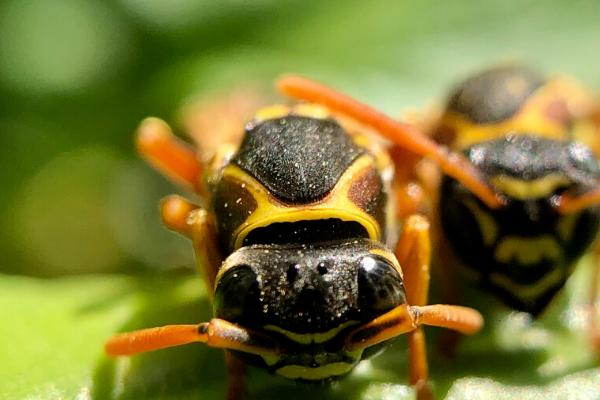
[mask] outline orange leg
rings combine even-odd
[[[432,325],[446,328],[469,334],[474,333],[479,330],[482,324],[482,319],[479,313],[471,309],[457,306],[437,305],[427,305],[430,274],[431,248],[430,239],[430,225],[425,217],[418,215],[412,215],[407,219],[403,229],[403,233],[396,247],[396,255],[403,269],[407,298],[417,328],[409,334],[408,340],[410,355],[410,382],[415,385],[418,397],[425,399],[431,397],[431,393],[427,385],[428,371],[425,337],[423,330],[419,325]]]
[[[225,359],[228,377],[228,383],[226,396],[226,400],[240,400],[245,397],[246,385],[246,367],[244,363],[226,350],[225,355]]]
[[[431,249],[430,245],[429,230],[430,226],[428,221],[423,217],[418,215],[412,215],[406,221],[403,228],[403,232],[396,248],[396,256],[403,269],[406,292],[408,304],[415,306],[423,306],[427,303],[429,284],[429,270]],[[417,326],[415,330],[409,333],[408,339],[410,356],[410,382],[414,385],[419,399],[425,399],[433,397],[427,383],[428,375],[425,336],[422,328]]]
[[[222,261],[222,257],[217,242],[216,228],[210,215],[207,211],[196,206],[179,196],[173,195],[164,199],[161,204],[161,213],[163,221],[168,228],[183,234],[191,238],[193,242],[197,263],[207,286],[209,296],[212,298],[213,294],[216,275]]]
[[[335,111],[345,114],[358,121],[375,129],[379,134],[401,147],[417,154],[428,158],[436,162],[445,173],[459,181],[478,197],[489,207],[494,209],[505,205],[505,199],[493,191],[468,160],[458,153],[451,153],[417,130],[414,126],[401,123],[360,102],[332,89],[305,78],[291,75],[280,78],[277,83],[278,89],[284,94],[290,97],[322,104]]]
[[[159,171],[176,183],[201,194],[203,190],[200,179],[201,173],[201,165],[197,158],[196,153],[191,146],[175,137],[166,123],[158,118],[146,118],[140,125],[137,131],[136,142],[137,148],[140,154],[153,166]]]

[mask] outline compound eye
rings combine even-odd
[[[257,275],[249,265],[238,265],[229,269],[222,275],[217,284],[215,292],[215,313],[217,317],[232,322],[242,323],[253,320],[257,322],[257,310],[260,310],[259,303],[259,296],[260,290]]]
[[[371,319],[388,311],[401,304],[406,303],[405,292],[402,279],[394,266],[388,261],[381,256],[373,255],[368,255],[361,259],[358,271],[358,291],[359,297],[358,302],[361,314],[366,319]]]

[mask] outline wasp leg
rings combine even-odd
[[[313,81],[299,76],[289,75],[278,79],[277,86],[280,92],[290,97],[322,104],[337,112],[343,113],[359,122],[374,128],[381,135],[395,144],[410,151],[433,160],[448,175],[458,180],[480,199],[489,207],[493,209],[499,208],[505,204],[505,199],[493,191],[470,162],[458,153],[449,152],[419,131],[414,126],[401,123],[386,115],[346,95]]]
[[[224,353],[227,370],[228,379],[226,400],[241,400],[245,397],[246,387],[246,367],[244,363],[227,351]]]
[[[137,131],[136,143],[139,153],[154,167],[160,172],[176,183],[183,186],[187,189],[201,193],[203,189],[200,178],[201,172],[201,165],[197,158],[195,151],[189,145],[175,137],[166,123],[158,118],[147,118],[142,121]]]
[[[170,195],[163,199],[160,205],[161,217],[163,222],[166,227],[183,235],[189,238],[192,236],[190,225],[188,223],[189,214],[200,207],[177,195]]]
[[[427,303],[430,273],[429,269],[431,253],[429,231],[430,225],[426,218],[419,215],[412,215],[407,219],[401,236],[396,248],[396,256],[402,267],[404,275],[404,279],[408,304],[416,306],[423,306]],[[428,377],[428,368],[426,352],[425,336],[421,327],[417,326],[408,336],[410,360],[410,382],[415,386],[418,398],[426,399],[433,397],[427,383]]]
[[[443,300],[448,304],[457,304],[461,303],[461,297],[459,294],[459,285],[457,278],[459,273],[458,268],[458,261],[452,251],[448,240],[441,234],[436,244],[436,251],[437,255],[436,259],[435,270],[438,274],[439,281],[444,283],[441,291]],[[452,359],[456,357],[457,349],[459,348],[462,336],[454,330],[446,330],[439,335],[437,346],[438,351],[446,357]]]
[[[164,224],[170,229],[178,232],[192,239],[198,267],[201,272],[207,287],[209,296],[212,298],[215,280],[218,269],[222,261],[222,257],[217,242],[216,228],[210,214],[205,210],[176,195],[172,195],[164,199],[161,203],[161,214]]]

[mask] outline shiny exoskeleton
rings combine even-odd
[[[485,287],[495,292],[510,306],[536,315],[543,311],[555,294],[563,287],[575,264],[594,242],[600,226],[600,207],[593,205],[567,214],[559,208],[562,195],[579,196],[599,188],[600,170],[596,156],[590,147],[597,146],[598,132],[586,116],[586,106],[591,100],[585,91],[566,78],[546,78],[527,68],[512,66],[502,66],[485,71],[466,80],[457,87],[451,95],[436,132],[441,141],[464,154],[477,169],[481,177],[503,200],[502,207],[490,208],[457,181],[444,176],[440,192],[440,213],[442,226],[448,242],[463,264],[476,274]]]

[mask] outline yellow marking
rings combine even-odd
[[[271,106],[260,108],[255,114],[254,118],[255,122],[261,122],[272,119],[281,118],[288,116],[290,112],[290,107],[283,105],[271,105]]]
[[[514,259],[518,263],[525,266],[538,263],[544,260],[553,261],[559,260],[562,254],[562,250],[560,246],[552,236],[548,235],[541,235],[535,238],[515,236],[503,238],[495,248],[494,256],[497,261],[503,263],[511,263]]]
[[[377,241],[381,240],[381,228],[376,220],[370,215],[350,201],[348,197],[348,192],[358,172],[373,164],[373,160],[369,155],[364,155],[355,160],[338,181],[336,185],[326,198],[311,204],[293,205],[283,203],[273,197],[263,185],[236,165],[230,164],[222,171],[222,176],[238,182],[250,192],[257,203],[257,207],[235,231],[233,235],[231,244],[234,250],[240,248],[245,237],[256,228],[265,227],[277,222],[293,222],[311,220],[318,220],[334,218],[339,220],[357,222],[365,228],[370,239]]]
[[[347,321],[339,326],[331,329],[328,331],[320,333],[312,333],[302,334],[290,331],[279,327],[274,325],[268,325],[264,326],[264,329],[280,333],[284,335],[290,339],[298,343],[304,344],[317,343],[322,343],[327,341],[333,338],[340,332],[350,326],[355,325],[359,323],[358,321]]]
[[[560,217],[558,224],[557,229],[559,235],[562,240],[567,241],[571,238],[573,233],[575,229],[575,225],[578,219],[578,215],[574,214],[569,214]]]
[[[292,379],[319,380],[325,379],[331,377],[343,375],[351,371],[357,362],[352,364],[341,362],[336,362],[314,368],[296,365],[288,365],[278,369],[276,373],[287,378]]]
[[[490,179],[490,183],[496,188],[505,194],[513,198],[521,200],[539,199],[548,197],[559,188],[569,184],[569,179],[560,174],[553,173],[538,179],[532,180],[525,180],[518,178],[501,175],[496,176]]]
[[[258,123],[268,120],[282,118],[289,116],[291,114],[319,119],[324,119],[329,118],[331,113],[327,108],[317,104],[307,103],[303,103],[291,107],[289,106],[277,104],[261,108],[255,114],[254,121]]]
[[[565,80],[556,79],[546,84],[533,93],[520,110],[514,115],[506,120],[497,123],[483,124],[474,123],[457,113],[449,112],[442,118],[441,125],[452,129],[458,134],[453,145],[453,150],[462,150],[474,144],[504,137],[509,133],[522,134],[531,134],[540,137],[557,140],[570,140],[570,134],[569,129],[558,121],[552,120],[545,114],[547,106],[558,99],[565,99],[569,103],[568,96],[565,91]],[[571,104],[567,105],[570,109]]]
[[[266,355],[260,355],[268,366],[271,366],[276,364],[281,358],[282,357],[278,355],[274,355],[270,354],[268,355],[264,354]]]
[[[504,288],[514,296],[523,300],[535,299],[547,291],[547,289],[555,285],[563,279],[565,272],[559,268],[555,268],[545,275],[538,281],[534,284],[521,284],[514,282],[509,278],[504,275],[496,273],[492,273],[490,277],[492,282],[497,286]]]
[[[297,115],[313,118],[320,119],[324,119],[329,118],[331,114],[328,108],[322,106],[317,104],[307,103],[296,104],[292,109],[292,112]]]
[[[498,235],[498,228],[496,223],[493,217],[485,210],[480,207],[475,201],[471,199],[467,199],[464,204],[465,204],[475,218],[479,227],[481,233],[483,237],[483,241],[486,246],[491,246],[495,241]]]

